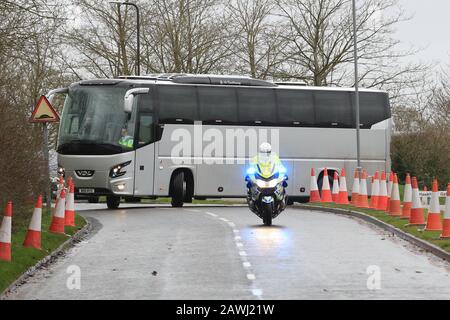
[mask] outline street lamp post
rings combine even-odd
[[[112,1],[109,3],[117,4],[119,7],[119,11],[121,5],[127,5],[132,6],[136,9],[137,19],[137,56],[136,75],[140,76],[140,14],[139,7],[134,3],[126,2]]]
[[[360,110],[359,87],[358,63],[357,31],[356,10],[356,0],[352,0],[353,24],[354,51],[354,62],[355,84],[355,97],[356,119],[356,129],[357,151],[357,171],[361,174],[362,169],[361,165],[360,142]]]

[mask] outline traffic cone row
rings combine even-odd
[[[65,226],[75,226],[74,186],[70,178],[68,181],[68,192],[66,197],[66,190],[64,187],[63,182],[60,181],[61,186],[57,196],[56,204],[49,231],[53,233],[61,234],[65,234]],[[41,250],[41,236],[42,214],[42,196],[39,196],[36,202],[32,216],[24,242],[22,246]],[[8,202],[5,210],[4,215],[0,229],[0,260],[5,261],[11,261],[11,230],[12,224],[13,206],[12,202]]]
[[[331,192],[328,179],[328,172],[325,167],[323,178],[323,186],[321,192],[322,196],[320,197],[314,169],[311,170],[311,202],[323,202],[327,203],[334,202],[338,204],[350,204],[355,207],[362,208],[371,208],[378,211],[384,212],[393,217],[408,220],[410,226],[425,226],[424,231],[442,231],[441,239],[450,239],[450,182],[448,185],[444,219],[442,222],[440,209],[438,183],[437,178],[433,181],[431,201],[427,219],[425,220],[423,202],[419,194],[419,189],[417,178],[407,174],[405,184],[402,206],[400,198],[398,175],[390,171],[388,182],[386,172],[376,172],[372,178],[372,188],[371,192],[370,203],[367,191],[367,173],[363,169],[360,175],[358,170],[355,170],[351,198],[351,202],[349,203],[344,169],[342,169],[340,175],[335,171],[333,187]]]
[[[310,203],[330,203],[345,204],[349,204],[347,187],[345,169],[342,169],[339,176],[338,172],[334,172],[333,183],[332,191],[330,188],[330,185],[328,171],[325,167],[323,171],[322,188],[319,192],[318,186],[314,168],[311,169],[310,192]]]

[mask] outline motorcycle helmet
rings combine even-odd
[[[272,147],[270,143],[264,142],[266,143],[262,143],[259,148],[259,160],[263,162],[268,162],[271,157]]]

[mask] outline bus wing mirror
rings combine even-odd
[[[137,95],[144,94],[148,94],[149,92],[149,88],[133,88],[135,89],[131,89],[126,92],[124,100],[124,111],[127,113],[131,113],[134,101],[134,97]]]
[[[55,95],[60,94],[67,94],[69,90],[67,89],[69,88],[60,88],[56,89],[49,91],[46,95],[47,98],[51,104],[53,103],[53,99]]]

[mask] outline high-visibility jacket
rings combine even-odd
[[[119,141],[119,144],[125,147],[129,148],[133,148],[134,144],[134,140],[133,137],[129,136],[124,136],[126,137],[122,137]]]
[[[282,167],[283,167],[282,163],[277,154],[273,153],[272,153],[270,157],[265,161],[262,160],[259,156],[255,156],[250,162],[250,165],[255,167],[255,170],[264,178],[269,178]]]

